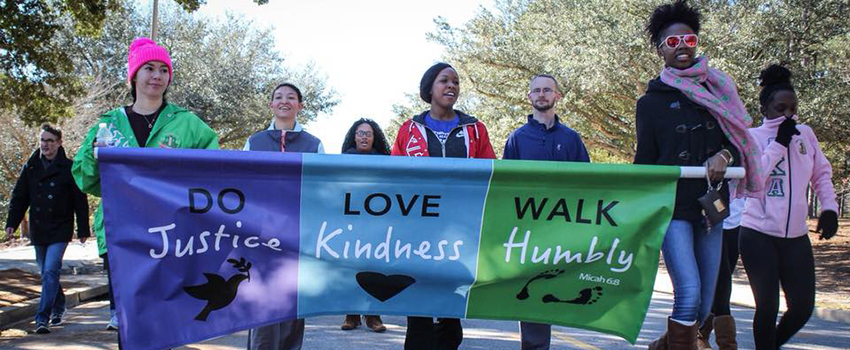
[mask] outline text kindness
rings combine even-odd
[[[324,221],[321,225],[316,244],[315,258],[320,259],[324,258],[343,259],[374,259],[388,262],[402,258],[407,259],[416,258],[436,261],[447,260],[452,261],[460,259],[461,255],[460,247],[465,243],[461,240],[437,240],[433,242],[428,240],[419,240],[412,242],[397,239],[393,240],[393,226],[388,226],[383,240],[379,242],[365,242],[357,238],[345,239],[350,236],[356,236],[353,224],[346,224],[346,229],[338,228],[330,232],[327,227],[328,222]],[[371,193],[362,198],[362,203],[350,193],[346,192],[344,196],[344,206],[343,215],[348,216],[358,216],[363,215],[382,216],[392,212],[396,213],[403,217],[418,216],[425,218],[438,218],[441,195],[415,194],[408,196],[401,194]]]
[[[335,228],[328,228],[329,222],[325,219],[318,228],[314,254],[316,259],[372,259],[386,261],[414,258],[437,261],[445,260],[452,261],[460,259],[463,240],[449,240],[431,236],[432,240],[404,240],[394,236],[394,226],[388,225],[378,241],[373,242],[362,239],[365,235],[359,233],[351,223]],[[197,236],[172,234],[177,230],[175,222],[164,225],[151,227],[146,232],[160,235],[161,241],[158,249],[149,249],[149,256],[159,260],[171,254],[180,257],[224,249],[251,248],[263,248],[278,252],[282,251],[280,237],[265,237],[235,232],[227,232],[226,225],[222,224],[215,230],[200,232]],[[358,198],[347,191],[342,197],[343,205],[342,218],[365,215],[378,217],[393,213],[403,217],[417,216],[427,220],[438,219],[440,214],[441,195],[427,194],[370,193]],[[567,205],[564,199],[557,200],[516,197],[511,205],[515,207],[518,220],[552,220],[559,217],[566,223],[617,226],[616,222],[609,212],[620,202],[597,200],[589,211],[584,209],[585,199],[577,199],[574,206]],[[246,199],[244,193],[234,188],[225,189],[215,196],[203,189],[193,188],[189,190],[189,213],[202,216],[217,204],[224,213],[237,214],[245,207]],[[513,249],[520,249],[520,262],[524,264],[528,240],[527,236],[519,243],[515,241],[517,228],[513,226],[506,243],[506,262],[510,261]],[[566,263],[582,260],[586,263],[598,260],[593,251],[597,241],[595,237],[585,260],[567,252],[559,253],[560,247],[556,247],[552,261],[557,264],[563,258]],[[537,256],[538,247],[534,247],[534,253],[530,256],[533,263],[549,263],[549,249]],[[613,259],[627,269],[631,262],[631,255],[622,252],[619,259]],[[242,221],[235,221],[236,229],[242,228]],[[616,240],[614,245],[608,255],[614,255]],[[612,256],[608,256],[607,263],[612,264]],[[416,232],[402,232],[408,234],[420,235]],[[225,204],[229,196],[231,205]]]

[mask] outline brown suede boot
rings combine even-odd
[[[709,341],[710,335],[714,327],[713,326],[714,314],[709,314],[702,326],[698,329],[697,338],[697,348],[700,350],[714,350],[711,346]]]
[[[738,348],[736,338],[736,327],[734,319],[731,315],[727,315],[723,316],[719,316],[714,318],[713,322],[715,330],[715,334],[716,342],[720,350],[737,350]]]
[[[658,338],[654,340],[649,344],[648,349],[649,350],[666,350],[668,349],[667,344],[667,334],[666,332],[663,334]]]
[[[346,315],[345,319],[341,327],[342,330],[352,330],[358,327],[361,323],[360,319],[360,315]]]
[[[366,315],[365,318],[365,323],[368,328],[375,332],[382,332],[386,331],[386,327],[383,324],[380,316],[374,315]]]
[[[675,321],[671,318],[668,318],[668,328],[667,326],[668,333],[667,344],[669,350],[698,350],[696,343],[698,325],[696,324],[689,326],[682,325],[681,323]]]

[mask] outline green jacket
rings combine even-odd
[[[153,126],[149,137],[144,147],[207,149],[219,149],[217,133],[193,113],[178,106],[169,103],[163,110]],[[100,123],[106,123],[113,134],[117,147],[140,147],[139,143],[135,138],[133,131],[123,107],[119,107],[102,115],[99,121],[91,127],[73,161],[72,172],[75,182],[83,192],[99,197],[101,196],[99,169],[98,163],[93,154],[93,145]],[[98,243],[99,255],[107,253],[103,220],[103,207],[102,200],[95,213],[94,228]]]

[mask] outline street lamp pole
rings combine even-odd
[[[153,11],[152,15],[151,36],[151,40],[156,40],[156,38],[158,27],[158,0],[153,0]]]

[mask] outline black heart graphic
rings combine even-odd
[[[356,280],[363,290],[373,297],[383,302],[393,297],[401,292],[417,281],[413,277],[405,275],[386,275],[376,272],[360,272],[356,274]]]

